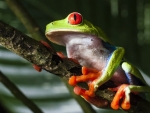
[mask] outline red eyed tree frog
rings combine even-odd
[[[82,74],[84,75],[78,76],[72,76],[69,80],[69,84],[75,86],[74,91],[76,94],[80,95],[88,101],[98,107],[102,107],[108,104],[106,100],[99,98],[95,95],[95,93],[98,88],[109,80],[112,80],[117,87],[113,88],[108,88],[113,91],[117,91],[115,96],[111,104],[112,109],[117,109],[120,107],[119,103],[123,97],[123,100],[121,106],[123,109],[129,109],[130,107],[130,95],[128,95],[132,92],[141,92],[150,91],[150,87],[148,87],[145,81],[139,71],[139,70],[129,63],[123,59],[124,53],[124,48],[111,45],[109,41],[105,35],[101,30],[101,29],[95,26],[88,21],[84,19],[83,18],[81,14],[77,12],[72,12],[74,13],[69,14],[65,19],[56,21],[49,23],[46,27],[46,37],[51,41],[54,43],[61,45],[66,46],[66,49],[68,58],[75,59],[79,64],[83,66],[82,69]],[[86,90],[81,88],[75,85],[79,82],[87,82],[90,89]]]

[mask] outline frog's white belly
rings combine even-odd
[[[83,38],[82,40],[80,39],[77,43],[77,40],[70,42],[67,46],[67,54],[69,58],[73,58],[77,60],[78,60],[79,63],[83,66],[84,66],[97,69],[98,70],[102,70],[106,66],[110,56],[111,56],[111,52],[102,46],[101,42],[92,43],[96,40],[90,39],[92,40],[87,40],[86,38],[86,42]]]
[[[99,70],[103,69],[106,65],[110,54],[108,54],[108,51],[102,49],[92,48],[94,49],[84,47],[81,45],[75,48],[79,50],[78,51],[74,50],[77,52],[72,52],[72,54],[68,56],[71,57],[78,60],[78,61],[82,66],[86,66],[91,68],[95,68],[95,69]]]

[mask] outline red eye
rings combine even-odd
[[[82,23],[82,15],[80,13],[74,12],[70,14],[69,14],[68,18],[68,22],[73,25],[76,25]]]

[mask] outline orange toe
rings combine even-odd
[[[68,58],[68,59],[73,61],[74,63],[79,64],[78,60],[77,60],[73,58]]]
[[[42,68],[41,67],[34,64],[33,63],[33,68],[39,72],[43,71],[42,70]]]
[[[40,42],[46,47],[52,50],[54,49],[46,42],[42,40]]]
[[[122,97],[123,99],[123,97],[125,94],[124,89],[129,85],[126,84],[124,84],[120,86],[114,97],[112,102],[111,103],[111,107],[116,110],[119,108],[119,102]],[[124,103],[123,106],[125,105]],[[127,104],[126,103],[126,105],[127,105]]]
[[[118,90],[120,86],[113,88],[108,88],[108,90],[113,91],[118,91]]]
[[[82,74],[85,75],[88,73],[88,68],[84,66],[82,68]]]
[[[119,108],[119,102],[117,103],[113,104],[115,103],[111,103],[111,107],[115,110],[118,110]]]
[[[77,95],[84,95],[85,93],[85,89],[80,88],[79,86],[75,86],[74,89],[74,93]]]
[[[64,54],[61,52],[57,52],[57,55],[62,58],[66,58]]]
[[[89,83],[88,86],[89,86],[89,90],[85,90],[87,91],[85,92],[88,96],[93,97],[95,96],[94,85],[93,83]]]
[[[80,86],[75,86],[74,91],[75,94],[80,95],[88,102],[98,107],[103,107],[107,105],[108,105],[108,101],[102,98],[96,96],[92,97],[88,96],[85,92],[86,92],[86,90],[79,87]]]
[[[75,86],[77,84],[76,80],[76,76],[71,76],[69,79],[68,83],[73,86]]]
[[[88,68],[85,66],[83,66],[82,69],[82,74],[85,75],[89,73],[92,73],[97,74],[97,72],[100,76],[101,72],[100,71],[92,68]]]
[[[130,109],[130,105],[131,107],[130,103],[129,99],[128,99],[125,97],[121,105],[122,108],[126,110]]]
[[[126,110],[130,109],[131,106],[129,102],[125,102],[127,103],[123,103],[122,102],[121,107]]]

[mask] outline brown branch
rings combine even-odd
[[[6,24],[2,22],[0,22],[0,43],[1,45],[17,54],[26,59],[32,63],[33,63],[40,66],[45,70],[58,76],[64,79],[68,79],[70,76],[75,75],[80,75],[81,73],[81,66],[78,64],[77,64],[70,60],[66,59],[62,59],[58,56],[54,50],[50,50],[48,49],[39,42],[25,35],[19,31]],[[150,103],[138,96],[133,95],[131,99],[132,101],[131,105],[132,103],[131,109],[126,112],[131,113],[141,113],[150,112],[149,105],[150,107]],[[111,83],[112,86],[114,84],[110,81],[107,82],[107,83],[100,87],[103,89],[99,89],[96,94],[99,96],[104,98],[108,100],[108,102],[111,102],[113,98],[114,94],[115,93],[107,90]],[[80,86],[86,88],[87,90],[87,85],[83,84],[79,84]]]

